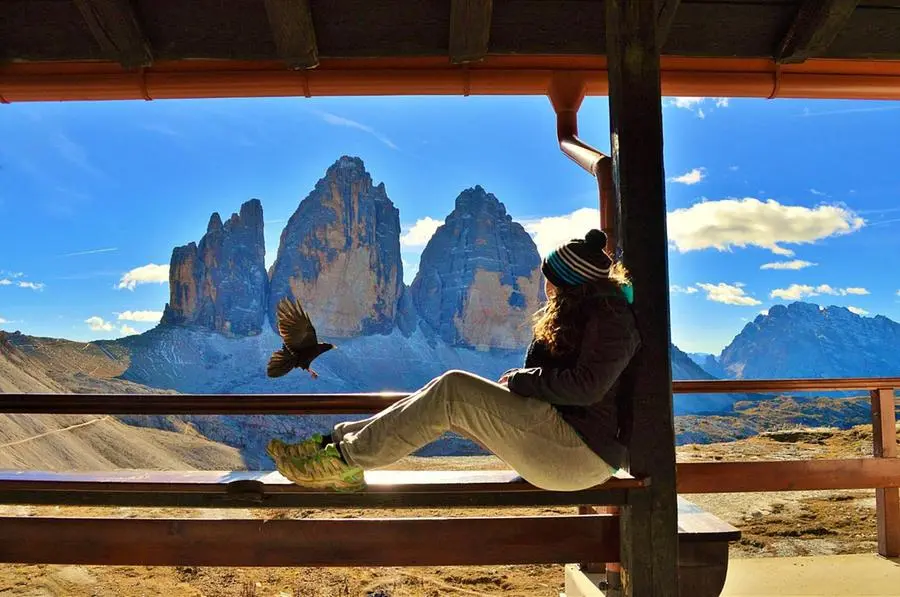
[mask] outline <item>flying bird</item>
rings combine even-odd
[[[318,342],[316,332],[308,316],[302,307],[299,300],[293,301],[284,297],[277,305],[277,317],[278,331],[283,341],[283,347],[271,355],[267,368],[267,376],[272,377],[281,377],[296,368],[301,368],[309,372],[313,379],[317,378],[318,374],[310,368],[312,361],[320,355],[334,348],[334,344]]]

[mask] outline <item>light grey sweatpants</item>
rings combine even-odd
[[[449,371],[414,393],[373,416],[360,421],[340,423],[334,427],[333,437],[348,463],[367,469],[388,465],[437,439],[446,431],[452,431],[475,440],[500,458],[530,483],[543,489],[564,491],[588,488],[608,479],[615,471],[589,448],[552,405],[536,399],[517,396],[504,386],[463,371]]]

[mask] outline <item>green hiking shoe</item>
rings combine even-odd
[[[287,478],[297,484],[305,487],[330,489],[338,491],[360,491],[366,488],[363,468],[356,466],[352,466],[345,462],[334,444],[328,444],[325,448],[316,450],[313,454],[304,459],[287,457],[276,461],[279,471]]]
[[[300,443],[290,444],[278,439],[272,439],[268,444],[266,450],[277,466],[280,460],[291,459],[304,459],[312,455],[320,448],[323,438],[322,434],[314,434]]]

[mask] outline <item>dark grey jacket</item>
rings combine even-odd
[[[526,356],[525,368],[512,371],[507,384],[511,391],[522,396],[538,398],[553,404],[564,418],[593,450],[611,466],[620,467],[626,463],[625,448],[620,441],[620,430],[617,406],[623,399],[630,400],[630,396],[620,395],[630,391],[630,384],[623,382],[623,374],[640,346],[640,339],[632,309],[624,299],[609,298],[602,301],[596,313],[586,323],[581,348],[577,353],[554,357],[545,346],[533,341]]]

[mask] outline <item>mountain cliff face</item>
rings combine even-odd
[[[526,231],[507,214],[505,207],[495,196],[478,186],[462,192],[456,200],[455,208],[430,240],[422,254],[419,269],[410,289],[410,293],[423,327],[451,345],[484,349],[492,348],[517,349],[525,347],[532,336],[528,320],[540,304],[543,294],[540,260],[535,244]]]
[[[310,315],[320,335],[337,338],[390,333],[397,322],[403,288],[399,238],[400,232],[399,213],[388,197],[383,183],[375,187],[360,158],[344,156],[331,166],[291,217],[281,236],[277,258],[271,270],[271,291],[269,301],[269,319],[275,325],[275,306],[282,297],[299,298]]]
[[[192,243],[174,249],[170,265],[170,301],[165,307],[162,323],[191,325],[233,336],[258,335],[265,320],[268,289],[268,278],[265,268],[265,252],[262,205],[258,200],[254,199],[242,204],[239,214],[233,214],[224,225],[218,213],[212,214],[205,234],[198,244]]]
[[[864,317],[854,314],[844,307],[821,308],[815,304],[794,303],[788,306],[778,305],[770,308],[767,315],[761,315],[747,325],[723,352],[718,360],[730,377],[747,379],[760,378],[796,378],[893,376],[900,375],[900,324],[882,316]]]

